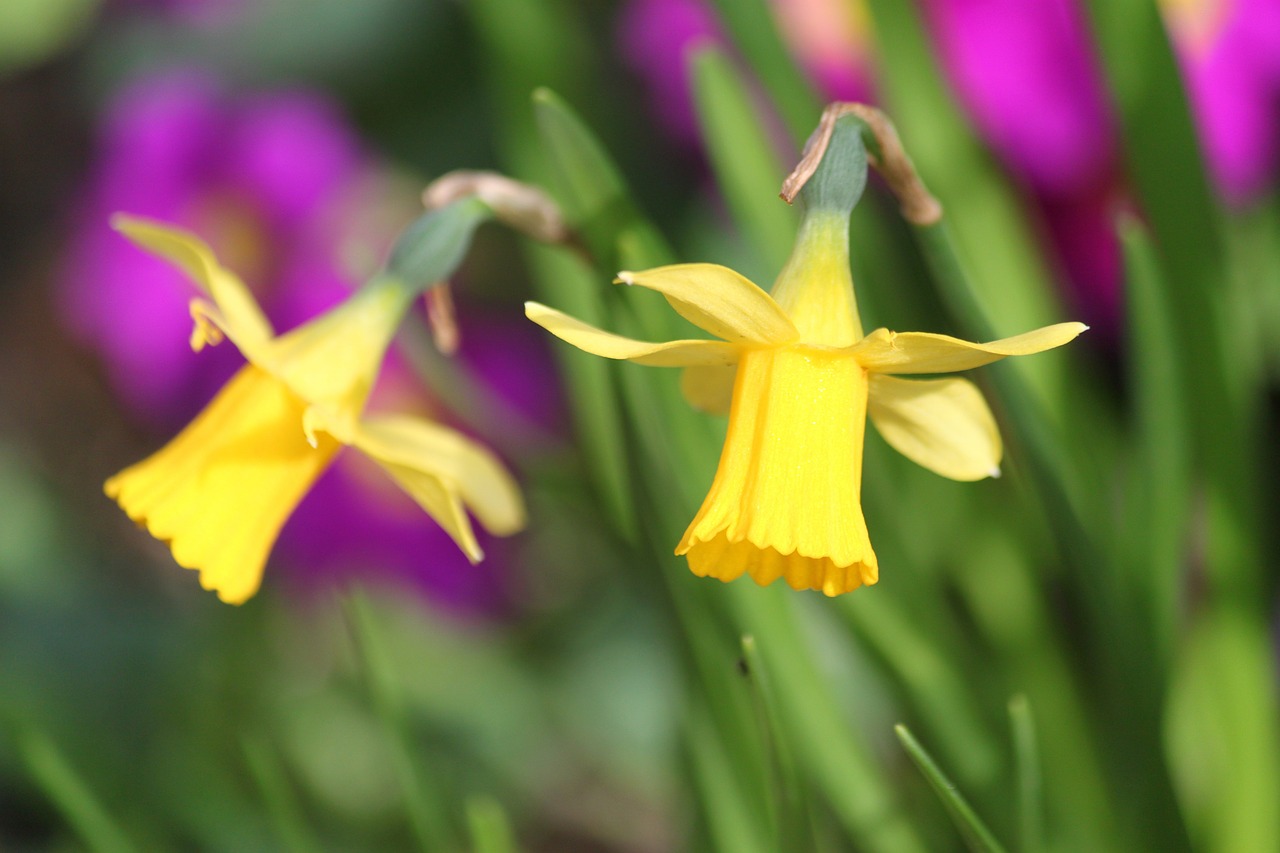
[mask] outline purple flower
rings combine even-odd
[[[1074,0],[1043,0],[1031,4],[1017,0],[920,0],[949,81],[982,136],[1027,189],[1031,206],[1039,217],[1076,311],[1102,333],[1114,332],[1120,317],[1119,293],[1122,268],[1119,247],[1112,226],[1119,171],[1115,123],[1109,109],[1106,90],[1082,14]]]
[[[1178,51],[1210,172],[1225,199],[1237,206],[1250,202],[1274,182],[1280,160],[1280,5],[1273,0],[1239,0],[1235,3],[1202,1],[1197,3],[1166,3],[1166,17]]]
[[[190,349],[189,285],[176,270],[138,250],[107,227],[110,214],[121,211],[178,224],[206,237],[220,257],[248,283],[276,328],[284,331],[341,302],[355,283],[343,267],[357,222],[386,222],[373,241],[381,252],[413,212],[398,202],[333,103],[314,93],[294,90],[245,95],[229,90],[207,72],[187,70],[141,78],[106,105],[87,191],[72,214],[73,228],[59,294],[61,311],[74,335],[102,356],[110,381],[133,413],[163,433],[191,419],[242,363],[232,347],[220,346],[193,355]],[[501,558],[473,567],[442,531],[381,477],[365,476],[358,454],[344,454],[303,502],[283,532],[278,553],[285,569],[301,584],[372,576],[412,583],[438,601],[460,610],[493,612],[505,597]],[[410,411],[434,405],[405,364],[392,357],[385,367],[371,405]],[[494,557],[509,546],[482,537],[482,546]],[[546,379],[525,386],[546,389]]]
[[[617,21],[617,40],[623,60],[637,76],[647,92],[651,112],[676,141],[691,148],[700,144],[687,65],[688,52],[700,45],[728,43],[718,16],[706,0],[628,0]],[[777,22],[791,51],[827,100],[869,100],[871,91],[865,9],[839,0],[771,0]]]
[[[225,347],[194,358],[188,346],[190,322],[186,307],[190,287],[176,271],[135,249],[107,226],[109,215],[120,210],[178,224],[205,236],[227,263],[258,289],[257,294],[274,322],[285,329],[338,302],[350,289],[333,252],[345,198],[367,172],[356,141],[332,106],[314,94],[288,91],[235,99],[213,78],[195,70],[144,78],[119,94],[106,111],[88,191],[73,214],[74,226],[60,297],[66,319],[79,338],[102,353],[114,386],[138,415],[160,427],[181,425],[221,387],[240,363]]]
[[[796,60],[806,72],[826,101],[854,101],[867,102],[873,100],[871,41],[868,14],[864,3],[856,0],[770,0],[779,29]]]
[[[1073,0],[923,0],[923,7],[950,81],[982,134],[1007,164],[1037,192],[1058,197],[1074,197],[1111,179],[1116,141],[1104,88],[1080,12]]]
[[[920,0],[951,82],[984,138],[1027,187],[1078,302],[1091,324],[1114,327],[1119,318],[1120,255],[1111,224],[1113,211],[1121,196],[1116,134],[1103,83],[1077,0]],[[1222,197],[1234,205],[1247,203],[1274,181],[1280,152],[1280,5],[1273,0],[1239,0],[1234,3],[1208,1],[1163,5],[1178,50],[1209,171]]]
[[[623,60],[639,78],[646,90],[650,111],[669,134],[677,141],[692,147],[698,143],[699,137],[687,67],[688,52],[702,44],[724,42],[721,27],[713,10],[702,0],[631,0],[622,9],[617,23],[618,43]]]

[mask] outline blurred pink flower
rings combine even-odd
[[[1110,220],[1122,195],[1115,129],[1103,83],[1078,0],[920,0],[948,75],[983,137],[1030,190],[1086,319],[1097,325],[1114,327],[1119,318],[1120,257]],[[1280,4],[1272,0],[1161,0],[1181,63],[1209,172],[1222,198],[1233,205],[1245,204],[1264,192],[1275,179],[1280,153]]]
[[[704,0],[629,0],[621,10],[616,27],[618,44],[623,61],[638,77],[646,92],[649,111],[675,141],[692,147],[697,145],[700,139],[694,111],[692,91],[686,65],[689,52],[701,44],[723,44],[725,40],[717,16]]]
[[[795,58],[811,79],[824,101],[852,101],[869,102],[874,99],[873,72],[873,49],[868,12],[864,0],[770,0],[780,32]]]
[[[252,288],[277,330],[288,329],[334,305],[350,292],[354,277],[345,270],[354,232],[378,222],[374,251],[382,251],[412,214],[410,193],[396,194],[334,105],[316,93],[297,90],[249,94],[233,93],[207,72],[185,70],[144,77],[117,94],[104,111],[87,189],[72,215],[72,232],[58,295],[63,316],[76,337],[101,355],[111,382],[132,412],[159,431],[168,431],[192,417],[240,365],[233,347],[215,347],[193,355],[189,346],[188,285],[174,269],[138,250],[108,228],[108,217],[117,210],[175,223],[200,234]],[[278,552],[286,570],[299,584],[372,577],[412,583],[436,601],[462,611],[493,612],[505,602],[501,554],[512,546],[480,536],[491,559],[473,568],[438,526],[424,519],[409,499],[361,470],[359,456],[347,454],[324,475],[285,527]],[[392,356],[384,368],[375,397],[392,397],[399,410],[431,409],[434,405],[402,360]],[[521,388],[547,390],[548,379],[528,376],[527,365],[542,363],[535,356],[515,366]],[[484,374],[502,395],[503,367],[490,365]],[[555,393],[539,395],[544,414]]]
[[[1274,183],[1280,163],[1280,4],[1274,0],[1163,0],[1162,6],[1177,49],[1210,172],[1223,197],[1235,206],[1248,204]]]
[[[922,5],[950,81],[984,137],[1007,164],[1035,190],[1055,197],[1072,196],[1112,178],[1115,138],[1104,86],[1088,40],[1087,29],[1074,0],[922,0]]]
[[[948,79],[981,135],[1028,190],[1078,312],[1095,328],[1114,331],[1119,320],[1120,252],[1110,221],[1119,197],[1117,139],[1107,95],[1082,14],[1074,0],[920,0]]]
[[[619,49],[626,65],[636,74],[647,93],[650,111],[675,141],[693,148],[700,144],[687,66],[688,53],[701,44],[727,45],[728,41],[716,12],[707,0],[629,0],[620,13],[616,28]],[[826,100],[869,100],[872,93],[866,15],[861,0],[770,0],[784,41]]]

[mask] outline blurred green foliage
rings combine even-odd
[[[840,599],[696,579],[671,552],[713,475],[725,423],[686,407],[676,374],[554,349],[573,414],[572,443],[519,456],[533,520],[519,547],[519,610],[498,620],[464,620],[400,592],[375,588],[301,597],[273,584],[243,608],[220,606],[98,495],[98,483],[138,449],[93,372],[42,314],[60,222],[42,221],[44,243],[0,264],[4,381],[0,409],[0,850],[705,850],[729,853],[820,850],[1239,851],[1280,850],[1280,715],[1276,690],[1275,392],[1280,366],[1280,213],[1274,195],[1244,214],[1220,210],[1207,188],[1168,42],[1150,2],[1088,3],[1142,217],[1117,222],[1125,250],[1126,326],[1120,342],[1082,339],[1065,351],[994,367],[982,377],[1009,450],[1005,477],[972,485],[942,481],[869,436],[863,497],[884,580]],[[610,57],[614,7],[557,0],[472,0],[466,4],[277,0],[208,28],[66,3],[4,5],[0,25],[0,88],[55,74],[59,96],[88,116],[127,75],[181,61],[208,64],[243,87],[305,83],[337,94],[373,148],[423,182],[453,168],[493,168],[545,187],[560,202],[582,246],[575,251],[531,244],[486,225],[466,266],[467,287],[507,312],[531,295],[605,329],[653,340],[694,334],[656,295],[609,284],[618,269],[714,259],[766,282],[787,256],[796,217],[773,195],[817,118],[819,100],[785,50],[763,0],[717,3],[733,46],[694,53],[689,72],[714,193],[708,201],[704,164],[673,149],[638,108],[638,87]],[[941,78],[913,3],[872,0],[883,105],[948,216],[939,226],[908,226],[882,187],[854,215],[853,266],[867,327],[921,328],[986,339],[1065,319],[1051,271],[1015,186],[979,144]],[[447,381],[416,328],[406,335],[426,374]],[[40,378],[47,364],[67,364],[78,381],[64,387]],[[52,433],[34,415],[50,408],[79,415]],[[84,166],[70,160],[41,165],[70,183]],[[13,332],[36,317],[46,352]],[[486,405],[459,384],[444,398]]]

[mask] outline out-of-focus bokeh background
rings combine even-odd
[[[1280,8],[1274,0],[638,0],[588,3],[555,0],[0,0],[0,850],[511,850],[549,851],[994,850],[1197,850],[1245,853],[1280,849],[1280,720],[1277,716],[1277,380],[1280,362]],[[670,552],[710,481],[725,421],[685,409],[673,375],[631,365],[592,367],[523,318],[531,297],[619,328],[655,306],[608,284],[615,270],[678,261],[724,262],[766,286],[788,255],[797,217],[775,195],[826,101],[861,100],[883,107],[948,216],[942,228],[910,227],[877,181],[854,217],[852,265],[867,328],[923,329],[981,340],[1073,318],[1093,328],[1068,349],[980,375],[1009,447],[1004,478],[972,485],[942,481],[868,437],[864,500],[883,580],[842,598],[695,579]],[[241,364],[232,346],[189,352],[188,284],[108,228],[117,210],[173,222],[202,235],[251,286],[278,328],[288,329],[335,304],[378,268],[429,181],[457,168],[494,169],[547,188],[583,237],[583,254],[540,247],[493,224],[480,230],[453,284],[462,346],[451,360],[432,350],[419,312],[385,365],[372,405],[422,413],[487,441],[518,473],[531,511],[527,532],[481,540],[489,558],[473,567],[429,518],[351,453],[326,474],[285,527],[257,598],[224,606],[102,494],[102,480],[164,444]],[[953,821],[893,729],[904,722],[985,822]]]

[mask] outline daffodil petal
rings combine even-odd
[[[961,371],[988,364],[1006,357],[1038,353],[1068,343],[1089,327],[1081,323],[1069,322],[1045,327],[1016,336],[987,343],[973,343],[945,335],[915,332],[896,333],[883,329],[877,329],[849,349],[859,362],[871,372],[895,374],[906,373],[941,373]]]
[[[681,378],[681,390],[686,400],[696,409],[713,414],[727,414],[730,409],[737,370],[736,366],[701,366],[684,368]]]
[[[861,508],[860,495],[867,381],[865,371],[842,350],[787,347],[748,351],[738,369],[733,406],[717,473],[705,500],[675,551],[686,556],[694,573],[728,580],[745,572],[764,586],[782,576],[794,588],[814,588],[831,595],[877,581],[878,567]]]
[[[238,277],[220,265],[208,245],[191,233],[179,228],[132,216],[117,214],[111,218],[111,226],[140,247],[163,258],[178,267],[202,290],[213,299],[220,315],[222,329],[246,355],[268,341],[273,335],[272,327],[249,291]]]
[[[731,269],[715,264],[696,263],[665,266],[639,272],[619,272],[617,281],[661,292],[677,312],[695,325],[727,341],[765,345],[783,344],[794,341],[800,336],[795,326],[780,306],[761,288]]]
[[[302,398],[313,404],[323,404],[353,420],[358,417],[375,383],[387,349],[412,299],[394,281],[371,282],[341,304],[273,341],[255,358],[285,382]]]
[[[421,419],[405,416],[378,416],[365,419],[358,426],[354,445],[377,462],[442,526],[473,561],[478,561],[482,555],[464,511],[463,504],[472,511],[487,530],[496,535],[511,535],[524,527],[525,511],[518,485],[498,459],[484,447],[453,430]]]
[[[1002,445],[996,422],[979,389],[963,377],[932,380],[909,380],[874,374],[870,378],[868,413],[873,424],[891,446],[916,463],[942,476],[959,481],[972,481],[999,475]]]
[[[380,461],[380,465],[405,492],[444,530],[463,552],[473,565],[483,560],[484,553],[477,541],[460,495],[455,487],[447,481],[417,469]]]
[[[722,341],[682,340],[660,343],[643,342],[606,332],[539,303],[528,301],[525,305],[526,317],[568,343],[587,352],[607,358],[627,360],[646,365],[676,367],[703,366],[725,366],[735,364],[740,354],[740,346]]]
[[[257,591],[267,556],[285,521],[340,446],[325,435],[313,447],[307,443],[299,426],[304,405],[281,382],[251,364],[241,369],[196,419],[163,449],[109,479],[103,489],[130,517],[171,548],[176,563],[199,571],[201,584],[228,603],[241,604]]]

